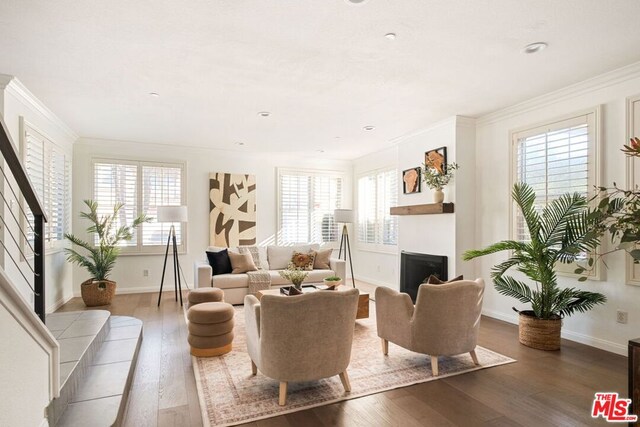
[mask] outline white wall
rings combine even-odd
[[[489,115],[479,119],[477,129],[477,154],[476,183],[477,197],[476,240],[479,248],[509,237],[509,205],[510,201],[509,166],[509,130],[549,120],[602,104],[602,137],[600,142],[603,155],[601,184],[625,183],[625,157],[620,149],[626,141],[626,97],[640,94],[640,64],[635,64],[562,90]],[[605,258],[609,267],[605,272],[604,281],[591,281],[581,284],[570,278],[560,278],[559,283],[564,286],[573,286],[604,293],[608,299],[607,303],[583,314],[578,313],[564,321],[563,334],[566,338],[585,343],[622,354],[626,354],[627,341],[638,336],[640,328],[640,287],[625,285],[625,271],[624,254],[618,253]],[[489,285],[485,296],[484,307],[485,314],[512,322],[517,322],[517,315],[511,310],[511,306],[522,307],[517,301],[500,295]],[[504,258],[504,254],[484,257],[477,262],[479,274],[489,281],[490,268]],[[630,321],[625,325],[616,323],[616,309],[628,310]]]
[[[453,214],[420,215],[410,215],[400,216],[399,229],[399,251],[414,252],[448,256],[448,276],[452,277],[462,274],[467,278],[475,278],[474,264],[462,262],[461,253],[473,247],[474,241],[475,183],[475,122],[471,119],[455,116],[405,138],[399,144],[399,170],[404,170],[421,165],[424,161],[425,152],[443,146],[447,147],[447,163],[456,162],[460,169],[455,172],[454,179],[445,188],[445,202],[455,203]],[[404,195],[400,189],[399,206],[433,203],[433,191],[424,185],[421,193]]]
[[[354,275],[359,280],[378,285],[386,286],[397,289],[399,273],[398,266],[398,254],[397,247],[390,248],[386,251],[375,251],[368,248],[364,245],[358,243],[356,224],[350,230],[350,240],[352,248]],[[357,188],[359,176],[375,170],[398,167],[398,147],[395,145],[390,148],[369,154],[353,161],[353,170],[354,180],[353,185],[354,203],[353,207],[357,214]]]
[[[336,170],[344,173],[346,178],[344,200],[348,207],[351,203],[352,171],[351,162],[322,159],[315,151],[305,154],[252,153],[250,148],[240,151],[225,151],[177,146],[116,141],[82,139],[74,147],[74,193],[73,212],[77,215],[83,208],[82,200],[91,198],[91,159],[95,157],[158,161],[177,161],[186,163],[187,173],[187,200],[189,220],[187,227],[187,253],[180,256],[180,261],[189,284],[193,284],[193,261],[205,258],[204,252],[209,242],[209,172],[246,173],[256,175],[257,191],[257,243],[270,241],[274,238],[277,224],[276,203],[276,168],[281,167]],[[118,283],[118,292],[159,291],[164,254],[158,255],[124,255],[118,261],[111,278]],[[74,290],[79,294],[79,284],[89,277],[85,270],[74,267]],[[86,224],[79,220],[74,223],[74,233],[85,236],[84,231]],[[173,290],[173,272],[170,268],[165,279],[165,289]],[[143,277],[143,269],[150,269],[150,277]]]
[[[32,94],[16,79],[10,76],[0,75],[0,90],[3,94],[3,101],[0,105],[0,110],[17,150],[20,146],[20,117],[57,144],[68,156],[72,156],[73,146],[78,136],[72,131]],[[45,294],[47,311],[53,311],[72,297],[72,268],[66,263],[64,251],[60,250],[54,252],[48,251],[45,256]],[[33,294],[9,257],[5,255],[3,267],[13,282],[19,289],[26,299],[33,302]],[[9,236],[5,234],[4,241],[15,260],[20,260],[20,255],[18,249]],[[13,205],[13,213],[18,219],[22,215],[18,207],[18,202],[11,194],[9,190],[5,185],[4,193]],[[19,236],[19,232],[10,218],[8,210],[3,205],[6,219],[11,228],[14,235]],[[21,268],[27,278],[32,279],[33,275],[24,262],[21,262]],[[18,193],[16,183],[12,183],[14,189]],[[73,214],[69,223],[73,224]]]

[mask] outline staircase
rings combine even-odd
[[[59,343],[60,347],[60,396],[52,401],[47,409],[49,425],[62,427],[77,426],[109,426],[121,424],[125,412],[128,394],[133,376],[142,339],[142,322],[135,318],[123,316],[111,316],[108,311],[100,310],[54,313],[47,316],[47,326]]]

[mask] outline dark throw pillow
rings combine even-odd
[[[443,281],[434,275],[430,275],[425,283],[430,284],[434,284],[434,285],[450,283],[463,280],[463,275],[458,276],[448,281]]]
[[[212,268],[212,275],[228,274],[232,272],[232,268],[227,248],[218,252],[212,252],[206,251],[207,258],[209,263]]]

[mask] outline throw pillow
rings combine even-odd
[[[445,284],[463,280],[463,275],[458,276],[448,281],[443,281],[434,275],[430,275],[426,282],[424,283],[437,285],[440,284]]]
[[[207,258],[209,263],[212,268],[212,275],[228,274],[232,272],[232,268],[227,248],[216,252],[206,251]]]
[[[333,249],[328,249],[326,250],[316,251],[312,251],[315,256],[313,267],[313,269],[330,269],[330,257]]]
[[[249,271],[254,271],[258,270],[256,266],[250,253],[239,254],[241,253],[228,252],[232,268],[231,274],[238,274],[245,273]]]
[[[312,251],[308,253],[294,252],[290,262],[290,266],[296,269],[304,270],[309,271],[313,270],[315,257],[315,253]]]
[[[238,251],[243,254],[246,253],[252,254],[251,255],[254,263],[257,268],[262,269],[262,265],[260,257],[259,250],[257,246],[238,246]]]

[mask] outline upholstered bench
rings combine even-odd
[[[232,348],[234,319],[234,309],[232,305],[222,302],[204,302],[191,306],[187,312],[188,326],[188,341],[190,345],[191,354],[198,357],[205,357],[218,356],[230,352]]]
[[[224,301],[224,293],[221,289],[213,287],[206,287],[204,288],[198,288],[190,290],[188,297],[188,308],[189,308],[197,304],[211,302],[220,302]]]

